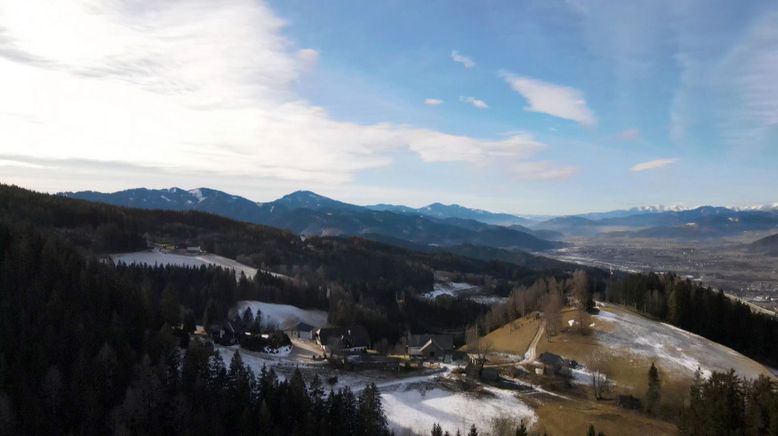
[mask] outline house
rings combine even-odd
[[[229,321],[223,325],[217,324],[210,325],[207,330],[214,342],[220,345],[233,345],[238,343],[238,337],[240,334],[240,330],[233,322]]]
[[[315,327],[311,325],[304,322],[298,322],[283,330],[290,338],[296,338],[306,340],[313,340],[314,333],[316,329]]]
[[[542,366],[542,373],[546,375],[560,375],[566,377],[570,377],[572,373],[571,369],[575,364],[570,361],[566,360],[560,356],[549,352],[544,352],[539,355],[537,360]]]
[[[447,362],[451,361],[454,350],[453,339],[452,335],[412,334],[407,334],[407,354],[412,358],[417,358],[425,360],[442,360]]]
[[[340,352],[347,353],[362,352],[366,351],[369,345],[369,336],[367,330],[361,326],[352,326],[347,328],[337,327],[329,327],[317,329],[314,334],[314,338],[318,345],[321,346],[325,353],[331,354]]]

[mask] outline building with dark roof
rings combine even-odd
[[[331,327],[321,328],[315,331],[314,338],[324,351],[329,354],[336,353],[357,352],[366,351],[369,346],[370,340],[367,330],[364,327],[355,325],[347,328],[337,327]]]
[[[451,335],[417,334],[408,334],[407,339],[407,353],[411,358],[415,358],[427,360],[441,360],[450,361],[454,351],[453,338]]]

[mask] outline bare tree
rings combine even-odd
[[[466,340],[468,352],[475,355],[475,356],[478,363],[481,368],[486,360],[486,356],[492,351],[493,347],[491,340],[480,336],[477,325],[475,327],[471,328],[466,331]]]
[[[603,399],[605,394],[609,393],[611,386],[610,378],[612,370],[609,357],[605,354],[601,352],[593,352],[589,359],[587,367],[591,373],[591,382],[595,397],[598,400]]]

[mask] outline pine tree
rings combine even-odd
[[[594,427],[591,423],[588,429],[587,436],[596,436],[596,432]]]
[[[441,428],[440,424],[436,423],[434,423],[432,428],[431,435],[432,436],[442,436],[443,434],[442,428]]]
[[[648,373],[648,386],[646,394],[646,410],[649,414],[653,414],[660,398],[660,381],[658,371],[653,361]]]
[[[381,435],[386,429],[387,421],[381,402],[380,393],[377,387],[374,383],[369,383],[360,394],[357,414],[358,416],[359,429],[361,434]]]
[[[468,436],[478,436],[478,434],[479,434],[475,425],[476,424],[472,424],[468,433]]]
[[[250,307],[246,307],[245,311],[243,312],[242,319],[243,327],[247,329],[251,327],[254,322],[254,317],[253,315]]]
[[[213,299],[209,299],[205,307],[203,318],[203,326],[207,329],[213,324],[217,321],[216,305]]]

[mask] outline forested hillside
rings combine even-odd
[[[358,397],[346,388],[325,398],[321,383],[316,380],[307,388],[298,372],[289,380],[278,380],[271,371],[255,374],[237,358],[233,358],[228,368],[210,345],[194,342],[188,346],[188,333],[176,329],[178,313],[170,287],[158,296],[153,284],[143,283],[177,271],[158,271],[137,281],[139,271],[117,271],[113,266],[86,258],[55,234],[44,235],[25,225],[0,224],[0,386],[0,434],[182,434],[205,435],[232,434],[296,434],[349,435],[388,433],[376,388],[370,385]],[[211,271],[216,278],[221,275],[223,284],[236,281],[226,270]],[[202,270],[187,280],[204,279]],[[181,282],[168,277],[164,283]]]
[[[223,283],[209,297],[193,288],[185,288],[176,279],[176,302],[186,303],[194,318],[201,319],[210,299],[215,301],[217,317],[223,317],[232,301],[249,296],[271,302],[286,303],[329,310],[332,323],[359,323],[368,326],[378,339],[396,340],[406,329],[437,330],[459,329],[484,311],[485,306],[466,300],[429,300],[419,295],[432,289],[435,271],[452,271],[489,283],[488,290],[506,296],[514,286],[530,283],[547,274],[565,275],[564,264],[549,261],[550,268],[523,267],[513,263],[481,260],[440,252],[419,252],[358,238],[317,237],[303,238],[290,232],[259,225],[240,222],[200,212],[131,209],[37,193],[12,186],[1,186],[0,191],[0,220],[39,228],[68,240],[88,255],[143,249],[149,241],[198,245],[207,251],[235,259],[258,268],[282,273],[294,279],[286,282],[260,276],[252,285],[247,281],[239,282],[240,292],[229,289],[227,282],[203,277],[208,283]],[[206,270],[197,274],[218,275],[215,271]],[[198,295],[198,301],[191,301],[191,295]]]

